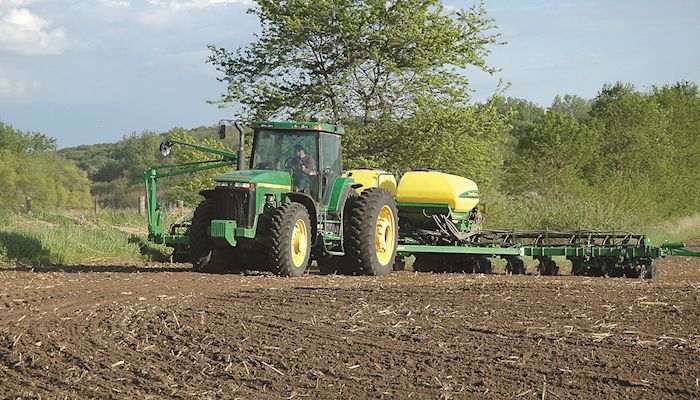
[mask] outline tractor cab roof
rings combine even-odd
[[[343,126],[317,122],[298,122],[294,121],[284,122],[262,121],[256,121],[251,124],[251,128],[256,129],[288,130],[311,130],[323,132],[340,135],[344,135],[345,131]]]

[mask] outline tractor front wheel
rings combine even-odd
[[[214,208],[215,204],[213,199],[205,199],[196,207],[189,233],[190,255],[190,260],[195,271],[204,272],[218,272],[222,269],[217,261],[219,261],[215,255],[215,245],[210,236],[208,231],[214,214]]]
[[[288,276],[297,277],[303,275],[309,263],[311,248],[311,237],[312,233],[310,219],[307,209],[301,203],[288,203],[279,207],[272,218],[270,226],[270,250],[272,270],[282,276]]]
[[[352,206],[350,220],[349,251],[357,263],[361,274],[376,276],[388,274],[393,270],[398,244],[398,214],[395,201],[390,192],[383,188],[373,187],[363,191]]]

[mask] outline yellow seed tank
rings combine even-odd
[[[439,204],[446,204],[455,212],[470,212],[479,202],[479,195],[478,188],[475,182],[463,177],[435,171],[412,171],[406,173],[401,177],[396,194],[396,200],[400,203]]]
[[[363,168],[359,169],[348,170],[345,174],[345,176],[352,177],[355,182],[363,185],[357,189],[355,190],[359,193],[368,188],[375,187],[381,187],[386,189],[395,196],[397,189],[397,184],[396,179],[392,173],[378,169]]]

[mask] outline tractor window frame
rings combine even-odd
[[[342,144],[341,137],[338,135],[324,132],[321,132],[319,136],[319,152],[320,156],[319,163],[319,170],[320,180],[318,178],[320,199],[325,204],[331,193],[334,180],[342,175]],[[333,147],[329,150],[334,150],[332,153],[337,155],[337,160],[334,162],[326,159],[326,155],[330,153],[326,151],[326,143],[332,143]],[[335,168],[331,168],[332,175],[327,177],[325,172],[328,167],[327,162],[333,162]],[[323,186],[325,182],[325,187]]]

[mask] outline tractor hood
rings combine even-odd
[[[259,187],[268,187],[280,189],[286,189],[291,190],[291,179],[289,173],[281,171],[269,170],[244,170],[240,171],[234,171],[220,175],[215,178],[216,182],[245,182],[254,183]]]

